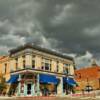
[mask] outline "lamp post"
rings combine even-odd
[[[88,94],[90,92],[89,87],[89,78],[87,76],[87,88]]]

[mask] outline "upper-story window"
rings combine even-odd
[[[79,73],[79,78],[81,78],[81,73]]]
[[[50,71],[51,69],[51,60],[47,59],[44,59],[43,57],[42,61],[42,65],[41,69]]]
[[[45,70],[50,70],[50,64],[49,63],[45,63]]]
[[[35,68],[35,55],[33,55],[32,58],[32,68]]]
[[[68,68],[69,64],[64,64],[64,68],[63,71],[65,74],[69,74],[69,69]]]
[[[75,78],[77,78],[77,74],[75,74]]]
[[[17,71],[18,68],[18,58],[15,59],[16,61],[15,65]]]
[[[23,68],[25,68],[26,64],[25,55],[22,56],[23,60]]]
[[[57,61],[56,71],[59,72],[59,62]]]
[[[6,74],[7,70],[7,64],[6,62],[4,66],[6,66],[4,68],[6,69],[4,69]]]

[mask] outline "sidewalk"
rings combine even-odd
[[[27,100],[25,99],[32,100],[100,100],[100,96],[92,97],[85,96],[87,97],[79,96],[74,96],[66,95],[68,96],[63,96],[49,97],[23,97],[25,96],[21,97],[13,96],[12,97],[4,96],[0,96],[0,100]]]
[[[96,96],[97,99],[100,99],[100,96]]]
[[[52,98],[46,97],[41,97],[43,98],[39,97],[10,97],[4,96],[0,96],[0,100],[100,100],[100,96],[96,97],[97,98],[87,97],[67,97],[69,96],[63,97],[56,97],[54,98],[50,97]]]
[[[1,100],[6,99],[13,99],[13,100],[17,98],[14,96],[10,97],[6,96],[0,96],[0,98]]]

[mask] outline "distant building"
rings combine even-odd
[[[100,90],[100,66],[97,65],[94,59],[93,60],[91,66],[86,67],[81,69],[76,70],[75,73],[75,78],[78,84],[78,87],[76,89],[81,91],[82,90],[90,91],[91,90]]]
[[[25,45],[18,47],[9,51],[10,53],[9,55],[0,59],[0,72],[3,73],[4,76],[8,84],[7,93],[9,94],[13,94],[19,96],[28,96],[49,95],[61,95],[73,92],[74,86],[75,88],[76,83],[74,79],[74,63],[73,58],[58,53],[50,50],[46,49],[30,44],[25,44]]]

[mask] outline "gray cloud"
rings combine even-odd
[[[77,67],[79,68],[84,67],[91,66],[92,61],[93,57],[93,54],[88,51],[87,50],[84,54],[76,57],[75,56],[76,60],[75,58],[76,66]]]
[[[75,55],[77,54],[81,54],[88,50],[89,51],[98,57],[100,55],[99,50],[100,52],[100,44],[99,46],[100,38],[100,33],[99,35],[100,27],[100,8],[99,3],[100,5],[100,0],[49,0],[4,0],[0,0],[0,50],[1,54],[3,54],[7,52],[7,50],[27,42],[34,42],[34,43],[42,46],[47,48],[59,50],[66,53],[70,53]],[[2,49],[5,48],[4,50]]]

